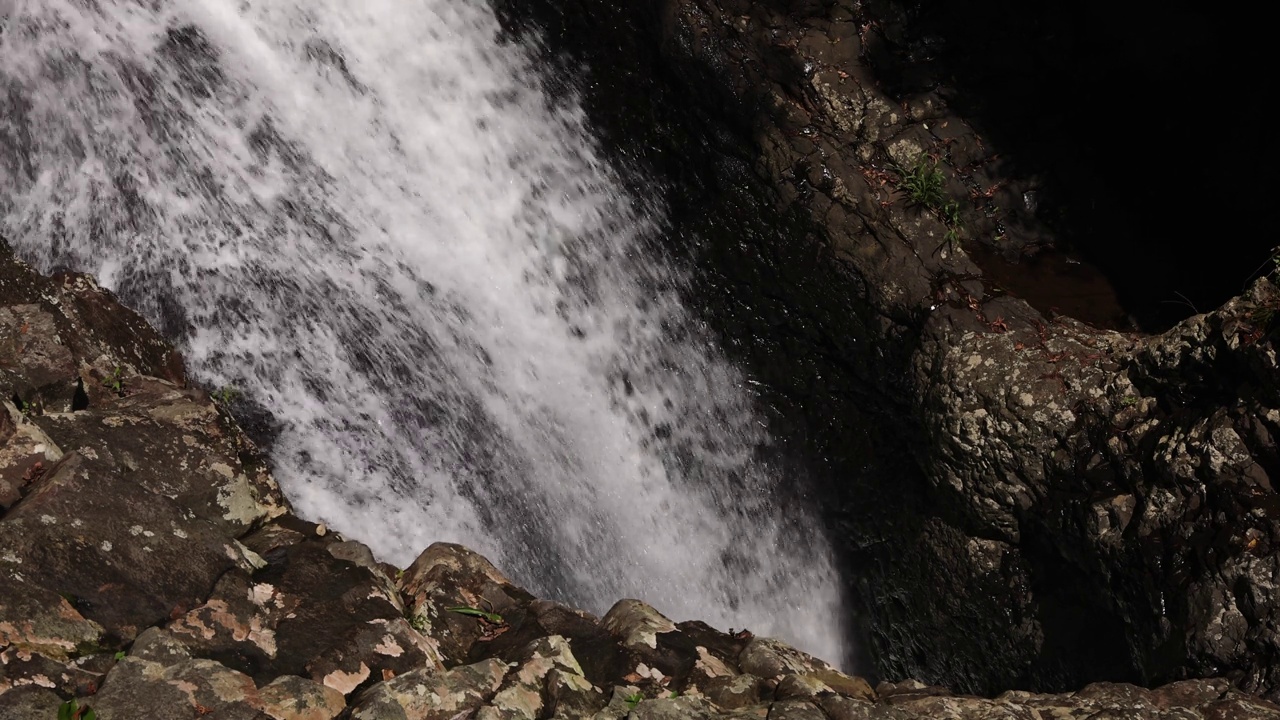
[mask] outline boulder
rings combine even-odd
[[[432,669],[417,670],[375,685],[360,695],[352,705],[352,720],[449,720],[479,710],[499,689],[508,669],[505,663],[492,659],[442,672]]]

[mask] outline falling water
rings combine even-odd
[[[843,606],[828,544],[803,508],[784,506],[776,473],[758,458],[768,442],[741,374],[720,355],[705,329],[680,305],[681,272],[654,247],[662,217],[624,192],[592,142],[576,101],[543,93],[531,51],[498,41],[498,24],[486,3],[468,0],[0,0],[0,232],[43,269],[62,265],[93,273],[180,342],[194,375],[210,386],[231,385],[271,412],[281,430],[271,449],[277,476],[301,513],[369,543],[383,559],[404,565],[433,540],[451,540],[475,547],[533,590],[600,612],[620,597],[642,597],[670,615],[779,635],[834,661],[845,657],[839,624]]]

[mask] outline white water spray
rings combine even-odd
[[[533,590],[600,612],[619,597],[640,597],[672,616],[779,635],[834,662],[843,660],[840,593],[828,544],[803,509],[779,506],[778,478],[753,457],[767,441],[739,375],[678,302],[682,276],[651,245],[659,222],[622,191],[593,146],[577,104],[544,95],[529,52],[497,41],[498,23],[484,3],[442,0],[0,0],[0,229],[28,260],[92,272],[180,342],[195,376],[214,386],[233,385],[273,414],[281,429],[273,448],[274,471],[300,512],[368,542],[382,558],[404,566],[431,541],[449,540],[475,547]]]

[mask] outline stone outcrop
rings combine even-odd
[[[1259,279],[1228,304],[1157,335],[1102,329],[1087,307],[1036,308],[1024,300],[1051,279],[1007,263],[1054,243],[1035,215],[1036,186],[1015,177],[970,121],[949,110],[945,88],[898,95],[886,91],[886,77],[907,40],[903,16],[894,2],[672,0],[626,5],[603,0],[543,0],[504,6],[514,25],[533,20],[552,48],[585,59],[595,69],[583,92],[607,143],[672,177],[700,175],[680,192],[712,186],[686,207],[677,193],[669,197],[678,238],[694,237],[714,265],[698,290],[709,297],[711,320],[764,385],[798,442],[830,470],[819,482],[862,604],[876,670],[990,694],[1011,686],[1071,688],[1098,677],[1154,683],[1223,674],[1249,692],[1280,697],[1276,592],[1280,401],[1276,352],[1280,297],[1274,277]],[[938,201],[914,200],[907,179],[915,171],[942,173]],[[633,117],[659,118],[660,131],[637,129]],[[1057,274],[1083,272],[1063,263]]]
[[[1017,717],[1280,718],[1280,707],[1239,692],[1225,679],[1186,681],[1151,690],[1120,684],[1098,684],[1061,696],[1010,693],[991,699],[959,695],[914,681],[871,685],[773,639],[721,632],[699,622],[675,623],[639,600],[622,600],[602,618],[533,597],[479,555],[457,545],[434,544],[404,571],[378,562],[365,546],[294,516],[253,445],[208,394],[186,384],[172,352],[139,319],[82,276],[40,278],[5,251],[0,256],[0,368],[15,397],[4,402],[2,468],[8,493],[0,510],[0,718],[54,717],[66,702],[93,709],[98,718],[391,719],[584,719],[743,718],[811,720]],[[86,321],[84,307],[99,311]]]

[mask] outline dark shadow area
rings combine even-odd
[[[1100,268],[1117,288],[1122,305],[1144,331],[1160,331],[1195,312],[1208,312],[1243,289],[1278,241],[1263,225],[1271,203],[1269,117],[1263,111],[1268,27],[1252,15],[1210,5],[1180,6],[1161,3],[1058,0],[1036,3],[1001,0],[935,2],[871,0],[864,7],[877,20],[897,51],[877,58],[877,72],[893,91],[905,95],[943,85],[952,108],[971,120],[1019,177],[1036,178],[1043,188],[1037,215],[1056,230],[1064,247]]]

